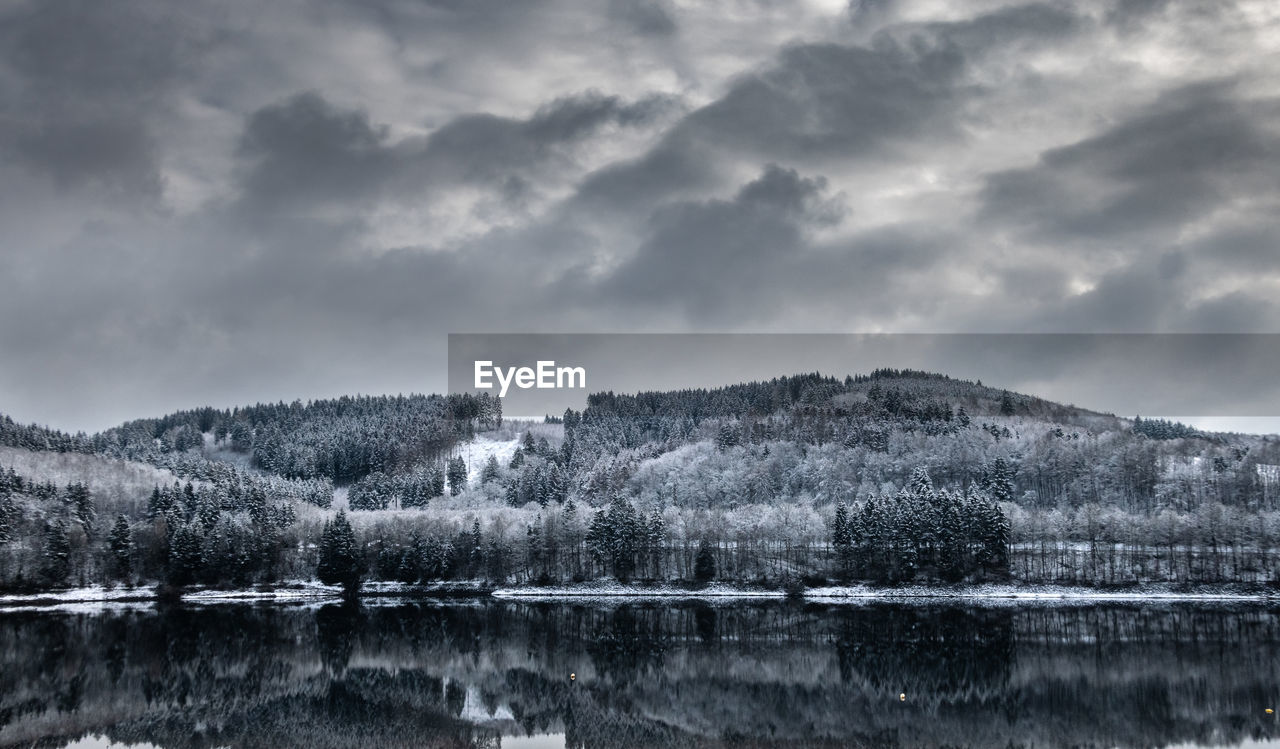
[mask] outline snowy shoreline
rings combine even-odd
[[[914,586],[888,588],[859,585],[806,588],[799,597],[806,601],[831,604],[883,601],[903,602],[944,600],[1025,603],[1095,602],[1166,603],[1189,602],[1267,602],[1280,600],[1280,591],[1247,590],[1229,586],[1175,590],[1167,586],[1151,586],[1126,590],[1037,586],[985,585],[946,587]],[[370,582],[361,587],[360,598],[394,597],[409,599],[467,598],[471,599],[492,598],[511,601],[561,601],[579,599],[724,599],[780,600],[787,597],[786,591],[713,584],[702,588],[605,583],[544,587],[511,587],[495,589],[481,582],[455,583],[418,586],[392,582]],[[54,610],[91,610],[96,607],[151,605],[161,597],[156,586],[107,589],[99,585],[82,588],[26,594],[0,594],[0,610],[31,609]],[[196,604],[239,603],[280,603],[337,600],[342,597],[341,588],[312,581],[293,581],[270,587],[243,589],[188,589],[180,595],[181,602]]]
[[[787,597],[783,590],[741,588],[719,585],[710,585],[704,588],[694,589],[671,586],[642,586],[605,583],[594,585],[588,584],[564,586],[501,588],[493,591],[491,596],[502,599],[561,599],[584,598],[732,598],[781,599]]]

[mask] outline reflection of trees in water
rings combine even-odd
[[[331,673],[338,674],[345,670],[355,645],[355,641],[361,627],[361,612],[359,606],[349,601],[342,604],[333,604],[322,606],[316,613],[315,618],[318,650],[322,660]]]
[[[910,693],[913,701],[928,700],[956,701],[993,698],[1006,690],[1014,657],[1013,614],[1011,609],[968,610],[949,608],[887,606],[832,612],[836,622],[836,644],[841,678],[846,681],[860,681],[872,689],[891,695]]]
[[[587,649],[598,673],[619,681],[645,677],[651,672],[661,667],[666,646],[660,617],[638,616],[632,606],[622,605],[613,611],[608,626],[589,642]]]
[[[121,741],[202,746],[472,746],[493,744],[501,733],[565,733],[569,746],[749,746],[801,740],[813,745],[989,746],[1162,745],[1179,742],[1223,743],[1276,734],[1276,723],[1260,713],[1280,685],[1280,615],[1256,608],[1144,607],[988,609],[686,603],[583,605],[466,602],[455,605],[294,608],[239,606],[110,612],[95,616],[6,612],[0,623],[0,747],[98,731]]]

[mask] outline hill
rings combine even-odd
[[[1280,537],[1280,442],[1266,436],[1207,434],[1174,422],[1115,416],[932,373],[882,369],[865,375],[834,378],[812,373],[710,389],[591,395],[585,408],[536,425],[502,420],[501,401],[484,396],[366,396],[220,410],[205,408],[134,421],[96,435],[69,435],[0,418],[0,444],[31,452],[0,454],[0,465],[19,467],[0,512],[0,529],[8,531],[0,582],[109,577],[112,521],[130,534],[129,578],[220,581],[229,565],[240,582],[310,575],[324,523],[338,510],[351,510],[365,575],[410,581],[463,578],[507,582],[595,578],[779,580],[879,579],[886,582],[1014,577],[1028,582],[1267,582],[1277,578],[1273,539]],[[130,500],[87,486],[97,509],[88,523],[76,515],[87,474],[107,459],[158,471],[149,490],[135,484]],[[69,564],[49,564],[48,555],[70,533]],[[18,462],[20,453],[85,457],[80,469],[72,459]]]

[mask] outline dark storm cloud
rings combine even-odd
[[[629,330],[1273,330],[1280,326],[1276,305],[1280,138],[1268,60],[1277,49],[1266,5],[1166,2],[985,4],[980,11],[907,0],[831,3],[503,2],[162,3],[137,0],[107,4],[11,3],[0,10],[0,271],[11,284],[0,297],[0,346],[9,353],[0,365],[0,411],[68,426],[103,426],[126,417],[203,403],[442,388],[443,335],[448,331]]]
[[[150,133],[153,117],[164,109],[183,72],[208,41],[202,28],[183,27],[181,15],[160,5],[132,2],[101,4],[18,2],[0,11],[0,63],[6,71],[0,128],[0,155],[39,175],[51,177],[61,189],[95,185],[115,194],[149,198],[160,194],[157,145]]]
[[[657,147],[633,162],[613,165],[588,179],[580,190],[583,201],[593,207],[635,212],[665,198],[704,187],[716,177],[712,154],[762,163],[779,160],[821,168],[832,159],[847,163],[863,159],[899,159],[901,150],[923,142],[952,146],[963,137],[961,108],[982,94],[981,87],[964,80],[970,61],[1022,42],[1040,42],[1067,37],[1080,26],[1077,16],[1042,4],[1007,8],[959,23],[909,24],[876,34],[868,46],[840,44],[792,44],[781,50],[778,59],[763,69],[740,76],[721,98],[691,113],[673,127]]]
[[[944,137],[951,134],[946,116],[955,95],[954,84],[965,63],[961,52],[948,44],[911,50],[886,39],[872,49],[834,45],[799,45],[784,50],[778,64],[763,73],[740,80],[723,99],[691,115],[685,126],[698,131],[706,140],[714,139],[751,153],[771,153],[792,157],[822,157],[837,153],[855,157],[886,147],[896,141],[922,136]]]
[[[392,141],[386,126],[372,123],[367,112],[337,108],[315,92],[305,92],[257,111],[249,119],[238,153],[252,165],[245,177],[242,197],[247,211],[268,213],[292,207],[312,208],[332,203],[359,204],[380,200],[418,200],[426,188],[443,189],[463,185],[481,185],[521,193],[538,168],[566,154],[561,150],[607,125],[629,127],[646,125],[678,105],[670,96],[652,96],[631,104],[594,92],[558,99],[538,109],[530,118],[522,120],[486,115],[471,115],[455,119],[425,137]]]
[[[770,313],[776,300],[759,296],[773,285],[790,286],[788,276],[803,270],[807,248],[803,233],[807,223],[833,221],[830,210],[820,204],[825,186],[824,180],[801,178],[795,171],[770,167],[756,180],[742,187],[731,200],[683,203],[662,208],[651,221],[651,232],[634,257],[616,270],[600,289],[605,298],[619,297],[637,305],[681,304],[694,319],[723,317],[745,306],[726,297],[739,296],[750,298],[760,313]]]
[[[659,204],[704,189],[722,180],[725,161],[763,164],[776,160],[816,166],[833,157],[846,161],[886,155],[894,146],[918,138],[952,139],[956,134],[952,118],[955,94],[953,85],[963,66],[963,56],[951,45],[911,49],[885,38],[877,49],[824,44],[790,46],[767,69],[740,77],[721,98],[686,115],[650,151],[632,161],[611,165],[588,177],[578,190],[578,200],[587,211],[607,211],[632,216],[643,215]]]
[[[796,170],[770,165],[757,178],[741,187],[731,199],[679,202],[659,209],[648,224],[649,232],[634,255],[593,288],[600,298],[638,307],[679,307],[694,323],[715,327],[744,323],[764,324],[795,303],[794,289],[802,288],[816,300],[832,295],[857,295],[866,300],[889,293],[902,271],[936,259],[944,241],[924,227],[900,225],[859,233],[854,239],[830,243],[814,239],[813,232],[836,227],[847,213],[843,196],[830,196],[825,178],[801,176]]]
[[[1063,241],[1122,238],[1143,235],[1162,238],[1175,234],[1184,223],[1209,214],[1244,194],[1278,189],[1280,176],[1273,170],[1280,152],[1280,137],[1265,125],[1278,112],[1275,102],[1251,102],[1234,99],[1230,82],[1212,82],[1168,92],[1145,111],[1080,142],[1045,152],[1035,167],[994,174],[987,179],[983,195],[985,216]]]

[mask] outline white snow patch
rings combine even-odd
[[[468,469],[468,486],[474,486],[479,483],[482,471],[490,456],[495,456],[500,467],[505,467],[509,464],[520,444],[520,435],[510,440],[494,440],[483,434],[478,434],[470,441],[459,446],[458,453],[466,462]]]
[[[271,588],[219,589],[196,589],[183,591],[181,597],[184,601],[198,603],[233,602],[238,601],[264,601],[287,602],[342,597],[342,587],[325,585],[317,581],[291,581]]]
[[[714,584],[700,589],[689,589],[671,586],[637,586],[611,582],[563,586],[508,588],[495,590],[492,595],[499,598],[526,599],[549,598],[584,598],[607,597],[649,598],[760,598],[779,599],[785,597],[784,591],[746,589]]]
[[[1000,599],[1018,601],[1218,601],[1262,601],[1273,597],[1263,593],[1249,594],[1205,590],[1185,592],[1156,587],[1139,588],[1125,591],[1113,591],[1052,586],[979,585],[950,588],[919,586],[892,588],[879,588],[859,585],[810,588],[804,592],[805,599],[824,600],[869,600],[926,599]]]
[[[8,594],[0,595],[0,606],[55,605],[136,601],[149,601],[155,598],[155,588],[149,586],[130,588],[120,587],[108,589],[100,585],[86,587],[56,590],[30,594]]]

